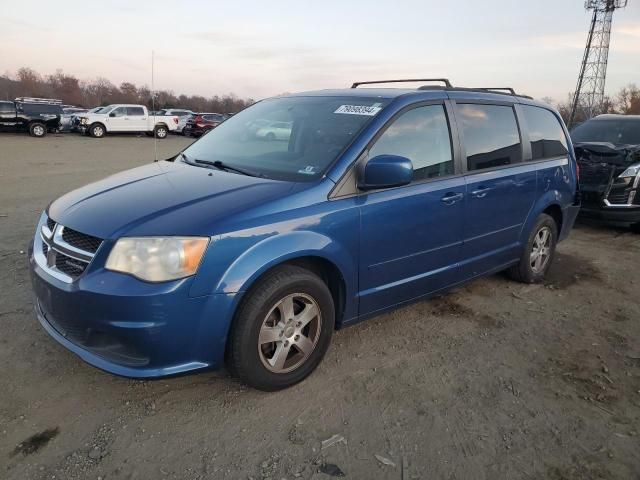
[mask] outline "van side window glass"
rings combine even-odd
[[[532,106],[522,105],[522,109],[529,134],[532,153],[532,160],[538,160],[568,155],[568,150],[567,141],[563,130],[556,116],[551,112],[543,108]]]
[[[458,104],[458,115],[462,129],[467,158],[467,170],[471,171],[513,164],[522,161],[522,153],[521,142],[514,110],[509,106],[470,104]]]
[[[128,116],[142,116],[144,115],[144,111],[142,107],[127,107],[127,112]]]
[[[393,122],[378,139],[369,152],[369,158],[384,154],[404,156],[412,161],[414,170],[413,181],[449,175],[454,173],[452,150],[449,129],[444,107],[440,105],[430,105],[413,109],[403,114]]]

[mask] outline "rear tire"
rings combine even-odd
[[[326,284],[317,276],[308,270],[296,266],[286,265],[274,269],[256,283],[246,295],[236,313],[230,332],[226,355],[230,370],[248,385],[263,391],[274,391],[289,387],[303,380],[312,373],[322,360],[329,346],[335,323],[335,314],[333,298]]]
[[[103,138],[106,132],[105,127],[101,124],[97,123],[93,123],[89,128],[88,131],[90,136],[94,138]]]
[[[510,277],[520,282],[527,283],[538,283],[543,280],[554,258],[557,243],[558,233],[557,225],[554,219],[550,216],[543,213],[538,218],[530,234],[519,263],[508,270]]]
[[[45,136],[47,132],[47,128],[46,127],[43,123],[38,122],[34,122],[29,125],[29,134],[34,137],[39,138],[40,138]]]
[[[160,125],[155,127],[155,137],[159,139],[163,139],[167,137],[168,133],[168,131],[167,127]]]

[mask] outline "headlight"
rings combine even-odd
[[[80,123],[82,124],[86,124],[88,122],[88,118],[86,117],[81,117],[80,119]]]
[[[640,173],[640,164],[636,164],[629,166],[623,173],[619,175],[619,178],[624,178],[635,177],[639,175]]]
[[[209,238],[195,237],[166,237],[162,238],[146,237],[126,237],[118,240],[110,253],[106,263],[106,269],[130,274],[145,281],[158,282],[173,280],[183,278],[195,274],[209,242]]]

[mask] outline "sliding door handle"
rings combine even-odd
[[[463,199],[464,195],[463,193],[456,193],[450,192],[441,198],[442,202],[448,205],[454,204],[455,203]]]
[[[479,188],[471,192],[471,196],[475,198],[484,198],[487,194],[488,192],[492,190],[492,188],[490,187],[480,186]]]

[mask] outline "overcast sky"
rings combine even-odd
[[[155,87],[180,93],[209,95],[231,93],[256,99],[285,92],[349,86],[354,80],[446,76],[459,86],[510,86],[536,97],[550,96],[561,101],[574,89],[590,18],[581,0],[461,0],[457,1],[413,0],[232,1],[140,0],[91,2],[66,0],[62,1],[0,0],[0,72],[14,72],[24,65],[46,74],[59,69],[86,79],[102,76],[117,84],[128,80],[138,84],[151,83],[151,50],[156,50]],[[630,82],[640,83],[640,0],[630,0],[628,7],[615,13],[606,88],[611,93]]]

